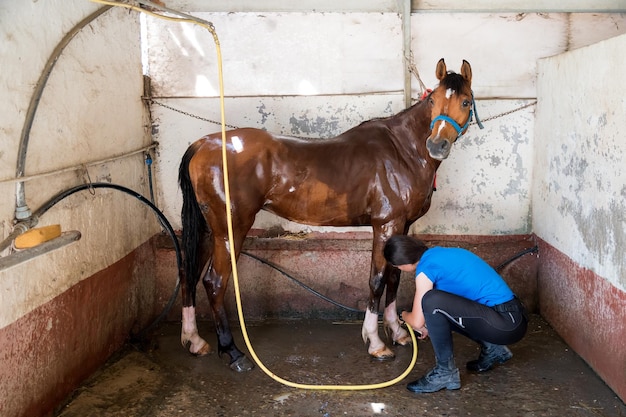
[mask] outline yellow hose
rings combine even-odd
[[[243,314],[237,268],[234,248],[231,247],[229,251],[231,259],[232,272],[238,313],[243,336],[247,347],[256,364],[270,377],[280,383],[295,388],[314,390],[368,390],[388,387],[401,381],[410,373],[416,362],[418,354],[418,347],[415,335],[410,325],[406,326],[412,339],[413,351],[412,359],[408,367],[400,376],[388,381],[374,384],[352,385],[319,385],[295,383],[279,377],[266,367],[258,357],[250,342]],[[175,17],[165,16],[133,5],[104,0],[90,0],[90,1],[107,5],[124,7],[159,18],[172,21],[196,24],[206,28],[212,34],[216,46],[218,65],[221,119],[222,145],[222,154],[224,177],[226,210],[229,244],[234,241],[233,232],[230,193],[228,175],[225,114],[221,48],[215,29],[211,23],[191,16],[183,17]],[[163,9],[160,5],[152,4],[154,7]],[[166,9],[166,10],[182,15],[181,13]]]

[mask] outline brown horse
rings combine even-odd
[[[260,210],[266,210],[291,221],[318,226],[371,226],[373,230],[373,249],[369,280],[370,296],[361,333],[371,356],[380,359],[394,358],[394,354],[378,336],[378,310],[383,291],[387,289],[383,317],[385,329],[390,331],[393,342],[404,345],[412,340],[401,326],[396,309],[396,296],[401,272],[385,262],[382,249],[387,239],[394,234],[407,234],[410,225],[427,212],[430,206],[436,169],[449,154],[452,144],[466,131],[472,116],[473,97],[471,87],[471,65],[463,60],[460,74],[448,71],[442,58],[435,69],[439,85],[425,99],[393,116],[366,121],[334,138],[310,140],[272,134],[259,129],[247,128],[230,130],[226,133],[227,151],[234,242],[229,243],[228,236],[222,158],[222,134],[215,132],[192,143],[181,160],[179,180],[183,196],[182,220],[183,224],[184,278],[181,283],[183,302],[181,342],[195,355],[209,353],[210,347],[198,334],[195,313],[195,290],[200,276],[210,302],[218,339],[218,354],[229,354],[231,368],[240,371],[250,370],[254,365],[234,344],[224,305],[224,297],[231,272],[230,249],[238,259],[244,240]]]

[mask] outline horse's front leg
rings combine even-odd
[[[386,334],[391,337],[394,344],[398,344],[404,346],[412,343],[411,337],[402,325],[397,313],[395,301],[387,306],[384,311],[384,326]]]
[[[383,316],[383,323],[385,331],[388,337],[390,336],[394,344],[398,344],[403,346],[411,343],[412,340],[407,331],[402,326],[397,311],[397,292],[399,287],[401,271],[389,265],[384,268],[390,270],[386,272],[387,277],[386,298],[386,305]]]
[[[395,300],[387,306],[384,311],[384,324],[385,332],[392,340],[394,344],[398,344],[404,346],[412,343],[411,337],[402,325],[397,313],[397,306]]]
[[[369,340],[368,353],[374,358],[380,360],[386,360],[393,359],[395,355],[385,344],[380,337],[378,331],[378,310],[381,297],[385,287],[382,271],[374,274],[370,280],[370,299],[366,311],[362,329],[362,338],[366,344]]]
[[[393,268],[385,262],[383,251],[384,245],[390,236],[407,231],[407,225],[401,218],[393,221],[373,226],[373,237],[370,288],[370,300],[363,325],[362,334],[364,341],[370,340],[368,351],[372,357],[384,360],[394,358],[395,354],[388,348],[378,335],[378,309],[383,292],[386,288],[387,293],[383,318],[385,330],[391,330],[393,343],[406,344],[407,332],[401,327],[396,308],[396,296],[399,285],[400,271]]]

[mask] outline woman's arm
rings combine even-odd
[[[417,275],[415,283],[416,289],[413,304],[413,310],[409,312],[404,311],[401,316],[402,319],[414,329],[422,333],[421,340],[427,336],[428,332],[425,326],[425,320],[421,304],[424,294],[433,288],[433,282],[422,272]]]

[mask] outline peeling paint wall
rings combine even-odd
[[[148,178],[143,153],[132,154],[150,143],[147,113],[141,101],[142,89],[141,53],[138,16],[119,9],[113,9],[106,12],[74,36],[57,60],[40,100],[30,135],[25,164],[26,201],[33,213],[58,193],[77,185],[89,182],[113,182],[148,195]],[[110,190],[101,189],[92,193],[84,191],[62,200],[40,218],[38,226],[60,224],[63,231],[79,230],[83,237],[76,243],[0,272],[0,329],[54,298],[82,280],[106,268],[130,253],[160,229],[147,208],[131,196]],[[45,64],[63,37],[81,20],[103,6],[82,0],[67,1],[0,2],[0,53],[2,64],[0,75],[0,179],[0,235],[4,238],[12,229],[15,206],[15,176],[20,138],[28,106]]]
[[[60,201],[40,217],[38,226],[60,224],[62,231],[77,230],[83,235],[79,241],[0,272],[0,416],[46,416],[84,378],[120,347],[133,327],[143,328],[154,315],[153,251],[149,239],[160,230],[159,224],[148,208],[132,196],[108,189],[77,192]],[[60,192],[88,182],[111,182],[149,196],[148,177],[143,152],[137,152],[151,143],[147,108],[142,104],[143,82],[138,16],[121,9],[110,9],[74,35],[56,61],[39,102],[30,134],[25,163],[25,182],[26,202],[33,213]],[[86,0],[47,0],[43,1],[0,1],[0,152],[0,234],[3,241],[12,229],[16,200],[16,171],[19,145],[28,107],[47,60],[61,41],[81,20],[102,7]],[[12,256],[8,248],[0,256]]]
[[[530,106],[513,114],[485,123],[485,129],[481,130],[475,125],[469,132],[455,143],[451,157],[443,162],[437,173],[437,187],[430,210],[423,218],[417,221],[414,227],[421,233],[438,234],[493,235],[526,234],[532,231],[530,219],[530,186],[532,167],[533,127],[534,106]],[[488,118],[511,109],[517,109],[534,102],[530,100],[491,100],[478,102],[478,111],[481,117]]]
[[[412,233],[468,235],[527,234],[535,229],[542,238],[618,288],[624,289],[624,146],[616,134],[624,113],[623,89],[616,83],[597,95],[598,81],[619,80],[623,71],[623,40],[602,43],[605,52],[585,52],[587,86],[561,68],[572,59],[579,67],[584,58],[558,58],[539,70],[565,82],[552,85],[540,84],[542,118],[535,124],[535,105],[510,113],[533,102],[537,95],[536,60],[626,32],[624,14],[556,13],[438,12],[431,1],[428,12],[414,12],[411,17],[411,45],[415,65],[428,88],[435,85],[434,68],[437,59],[445,57],[450,69],[458,70],[462,59],[470,61],[474,70],[474,90],[486,130],[471,127],[439,170],[438,187],[430,212],[414,226]],[[30,138],[26,168],[26,198],[34,210],[58,192],[89,181],[113,182],[149,195],[149,184],[143,153],[133,153],[158,139],[157,200],[177,229],[181,197],[176,183],[178,162],[189,142],[220,127],[204,118],[219,121],[216,52],[212,37],[202,29],[147,19],[148,65],[154,99],[150,121],[141,100],[143,93],[139,14],[114,8],[76,35],[57,62],[41,101]],[[233,2],[168,1],[170,7],[190,6],[192,11],[216,24],[224,59],[227,124],[258,127],[281,133],[314,137],[331,137],[367,119],[394,114],[404,108],[404,72],[401,17],[395,10],[396,0],[342,2],[347,11],[293,10],[295,3],[282,1],[263,2],[264,12],[251,12],[242,1],[238,10],[208,12],[197,7],[230,6]],[[29,325],[54,331],[56,339],[64,337],[65,328],[47,326],[46,309],[70,299],[76,287],[101,288],[99,277],[118,272],[135,276],[133,254],[160,229],[149,210],[127,195],[101,190],[74,195],[56,206],[40,220],[40,226],[59,223],[64,230],[78,229],[83,236],[79,242],[0,273],[0,335],[19,334],[19,320],[37,319]],[[81,19],[102,6],[83,0],[0,2],[0,94],[0,211],[0,234],[9,235],[14,214],[16,160],[26,109],[44,65],[61,38]],[[265,228],[278,224],[291,231],[307,229],[262,213],[255,226]],[[55,361],[43,345],[24,354]],[[22,370],[31,364],[10,352],[5,355]],[[556,147],[533,159],[531,153],[545,144]],[[6,389],[9,378],[0,378],[0,392],[14,394],[18,389]],[[579,111],[589,105],[606,110],[588,115]],[[29,369],[29,373],[53,381],[57,376]],[[158,102],[188,112],[184,115],[162,106]],[[142,306],[150,294],[136,295]],[[420,93],[413,78],[413,97]],[[116,309],[114,299],[103,307]]]
[[[582,266],[604,277],[621,290],[626,290],[626,177],[626,142],[622,139],[626,112],[626,89],[620,81],[626,68],[625,54],[626,36],[620,36],[591,46],[540,61],[539,66],[539,82],[540,98],[537,111],[533,211],[533,223],[536,234]]]
[[[539,101],[537,106],[532,209],[534,231],[540,241],[540,264],[538,272],[538,283],[541,314],[622,399],[626,398],[626,352],[623,347],[626,336],[626,153],[626,143],[623,136],[626,111],[626,86],[620,81],[626,69],[626,34],[581,49],[539,61],[538,85]]]
[[[536,60],[626,31],[626,16],[612,14],[524,13],[417,13],[411,15],[413,61],[426,87],[433,88],[437,80],[434,73],[436,62],[444,56],[450,70],[459,71],[462,59],[469,60],[473,69],[473,87],[480,117],[485,121],[485,130],[473,126],[455,145],[450,158],[442,163],[438,173],[438,190],[434,195],[430,211],[413,225],[412,233],[485,235],[531,233],[531,187],[536,87]],[[219,38],[223,60],[226,123],[231,126],[251,126],[279,133],[310,137],[332,137],[370,118],[389,116],[404,108],[402,16],[388,7],[375,12],[204,12],[200,3],[182,2],[196,15],[214,23]],[[166,214],[176,228],[180,228],[179,214],[182,203],[177,183],[177,168],[186,147],[201,136],[220,130],[216,53],[212,37],[203,29],[147,18],[149,68],[156,105],[152,106],[155,138],[161,145],[159,160],[159,198]],[[253,227],[265,229],[277,225],[290,232],[330,230],[291,223],[268,213],[260,212]],[[419,97],[419,82],[412,77],[412,97]],[[183,114],[158,104],[163,104],[189,114]],[[346,231],[364,230],[360,228],[342,228]]]

